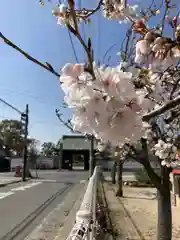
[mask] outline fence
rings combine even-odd
[[[76,214],[76,222],[74,226],[67,239],[68,240],[90,240],[95,239],[96,231],[96,205],[97,183],[100,176],[101,171],[100,167],[96,167],[92,176],[89,180],[89,182],[82,202],[79,210]]]

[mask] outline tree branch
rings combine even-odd
[[[180,116],[180,110],[176,112],[172,111],[171,115],[172,116],[167,119],[165,119],[165,123],[168,124],[169,124],[174,120]]]
[[[56,114],[56,115],[61,123],[63,123],[63,125],[64,125],[73,133],[77,133],[82,135],[82,133],[78,131],[74,132],[73,127],[69,119],[67,122],[63,119],[62,119],[61,115],[63,114],[60,114],[58,109],[55,110]],[[95,138],[93,137],[95,136],[86,134],[85,136],[89,139]]]
[[[48,63],[45,64],[39,61],[24,51],[20,48],[7,38],[0,32],[0,38],[3,39],[4,43],[15,49],[17,51],[21,53],[24,57],[38,65],[43,68],[55,75],[55,76],[60,77],[60,74],[55,71],[52,66]]]
[[[141,138],[141,143],[143,155],[142,156],[142,160],[143,158],[142,164],[144,167],[149,177],[155,186],[155,187],[161,191],[163,191],[163,187],[161,183],[161,179],[156,173],[152,167],[150,163],[149,158],[147,143],[147,140],[143,138]]]
[[[165,9],[164,14],[162,20],[162,25],[161,36],[163,34],[165,22],[166,17],[168,12],[169,6],[169,1],[167,0],[164,1]]]
[[[56,114],[56,115],[61,123],[63,123],[63,125],[65,125],[70,131],[74,133],[73,128],[73,127],[70,122],[70,121],[67,122],[63,119],[62,119],[61,115],[63,114],[60,114],[58,109],[55,110]]]
[[[145,114],[142,118],[142,120],[147,122],[152,118],[164,113],[169,110],[176,107],[176,106],[180,105],[180,96],[176,97],[175,99],[171,100],[158,109],[156,110],[154,110],[149,113]]]
[[[68,0],[69,6],[70,8],[74,26],[71,26],[70,23],[67,23],[66,25],[71,33],[75,34],[74,35],[79,41],[83,47],[87,55],[88,59],[88,66],[87,71],[92,75],[93,79],[95,79],[95,75],[93,67],[93,54],[90,37],[88,40],[88,44],[87,45],[81,36],[81,35],[78,28],[78,22],[77,24],[76,14],[74,8],[74,4],[71,3],[71,0]]]
[[[103,0],[100,0],[99,3],[96,8],[92,10],[88,15],[87,13],[87,17],[89,17],[95,13],[99,10],[100,10],[102,3],[103,5]]]

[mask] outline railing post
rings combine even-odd
[[[97,173],[97,168],[95,168],[94,173],[95,171],[94,180],[93,189],[92,208],[92,232],[90,234],[90,240],[93,240],[95,238],[96,228],[96,208],[97,192],[97,177],[98,171]]]
[[[76,214],[76,222],[72,230],[67,239],[68,240],[91,240],[95,238],[96,236],[96,211],[97,191],[97,183],[100,177],[100,168],[96,167],[94,170],[93,174],[89,181],[84,197],[79,210]]]

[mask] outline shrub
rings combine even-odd
[[[138,169],[135,173],[135,175],[136,181],[137,181],[141,183],[147,183],[147,184],[151,183],[151,181],[146,172],[144,168],[142,168]]]

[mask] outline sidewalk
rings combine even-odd
[[[78,210],[82,201],[85,192],[85,188],[87,187],[86,183],[79,183],[81,184],[76,184],[70,191],[63,200],[63,202],[58,205],[42,222],[30,235],[25,238],[25,240],[65,240],[68,236],[75,222],[76,213]]]
[[[17,183],[22,181],[22,178],[14,177],[0,177],[0,187],[3,187],[10,184]]]
[[[116,185],[113,185],[110,183],[105,182],[104,185],[106,197],[110,213],[111,220],[115,231],[118,235],[116,239],[121,240],[126,240],[124,239],[133,240],[156,240],[157,211],[156,209],[157,201],[155,197],[156,191],[154,188],[140,188],[128,187],[124,186],[123,189],[124,197],[122,198],[115,197]],[[180,235],[180,223],[179,219],[180,213],[180,208],[172,207],[173,219],[173,235],[172,240],[178,240]]]

